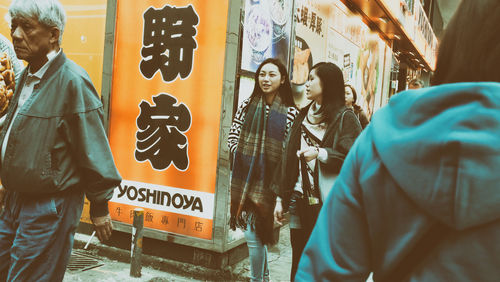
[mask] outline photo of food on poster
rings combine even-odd
[[[370,117],[374,110],[375,97],[380,96],[382,90],[381,86],[384,57],[384,42],[375,34],[368,33],[362,38],[360,47],[330,27],[328,35],[328,51],[327,60],[341,67],[343,71],[345,83],[353,86],[358,94],[356,104],[362,107],[366,114]]]
[[[268,58],[272,57],[279,58],[286,66],[289,59],[289,47],[291,35],[292,4],[292,0],[245,0],[245,13],[243,29],[243,36],[241,69],[246,70],[251,72],[255,72],[261,62]]]
[[[304,0],[298,0],[296,2],[295,15],[296,25],[295,32],[296,32],[293,53],[293,65],[291,69],[292,74],[291,82],[294,99],[295,104],[300,108],[304,107],[308,102],[304,94],[304,86],[308,76],[311,67],[317,63],[326,60],[326,37],[328,17],[328,9],[323,9],[315,5],[312,1]]]

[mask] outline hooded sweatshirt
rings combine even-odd
[[[500,281],[500,83],[484,82],[449,84],[401,93],[392,98],[388,104],[374,115],[372,122],[356,141],[345,161],[340,174],[322,209],[312,234],[302,256],[296,277],[296,281],[365,281],[371,271],[375,281],[385,279],[407,255],[411,256],[412,249],[438,224],[452,228],[448,234],[432,234],[443,237],[420,262],[415,264],[406,277],[408,281]]]

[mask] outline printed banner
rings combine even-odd
[[[134,207],[145,208],[145,227],[211,240],[213,218],[222,89],[228,4],[228,0],[218,1],[216,6],[211,1],[195,0],[153,0],[145,1],[117,0],[117,8],[110,118],[110,143],[118,169],[124,180],[116,190],[110,205],[112,219],[131,224],[130,214]]]
[[[251,72],[255,72],[262,61],[270,57],[279,58],[286,67],[289,59],[288,53],[291,34],[292,4],[292,0],[245,0],[245,15],[244,20],[241,68]]]
[[[214,194],[178,188],[131,181],[123,181],[115,193],[110,204],[110,211],[113,218],[119,221],[132,224],[133,220],[133,209],[139,207],[145,210],[144,226],[149,228],[162,230],[167,228],[181,234],[189,235],[206,239],[211,239],[212,223],[214,208]]]
[[[326,57],[326,40],[328,20],[328,5],[325,6],[312,0],[297,0],[295,3],[295,35],[293,66],[291,69],[292,76],[291,83],[295,104],[302,108],[310,102],[305,98],[305,86],[310,70],[314,64],[325,61]]]

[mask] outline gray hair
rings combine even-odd
[[[49,27],[55,27],[59,29],[60,33],[59,40],[60,45],[62,41],[62,36],[64,29],[66,21],[66,14],[64,9],[61,3],[57,0],[13,0],[9,8],[8,12],[10,19],[17,18],[31,18],[35,19],[39,22]]]

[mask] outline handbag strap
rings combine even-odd
[[[301,124],[302,134],[303,135],[306,142],[310,146],[316,146],[313,144],[313,140],[319,146],[320,143],[321,145],[321,140],[317,137],[311,132],[310,132],[304,124]]]
[[[415,244],[411,250],[393,269],[393,270],[380,281],[385,281],[389,282],[396,281],[406,281],[408,277],[416,267],[422,263],[425,259],[436,247],[441,241],[451,233],[453,229],[440,222],[437,222],[432,226],[422,238],[422,239]]]
[[[302,182],[303,195],[307,198],[311,196],[312,196],[318,199],[319,203],[321,203],[321,199],[318,194],[319,190],[314,187],[311,185],[307,169],[307,163],[303,154],[299,157],[300,162],[300,166]]]

